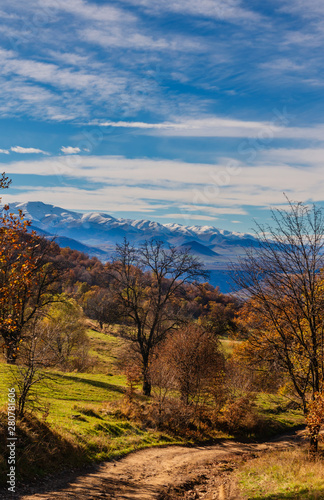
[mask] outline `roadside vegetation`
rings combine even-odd
[[[237,482],[238,490],[243,498],[251,500],[282,500],[287,499],[310,500],[314,500],[323,498],[324,492],[324,464],[323,457],[319,455],[317,459],[313,460],[309,460],[308,450],[304,448],[297,448],[284,451],[271,451],[261,455],[254,459],[249,460],[246,464],[240,466],[234,477]]]

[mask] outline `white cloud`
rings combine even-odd
[[[162,123],[156,123],[134,122],[130,122],[120,121],[116,122],[110,121],[102,122],[94,121],[89,123],[89,125],[99,125],[103,127],[131,128],[148,129],[170,129],[185,128],[186,126],[185,124],[168,122]]]
[[[296,62],[291,59],[285,58],[278,58],[273,60],[265,62],[260,64],[260,67],[264,69],[270,69],[271,71],[280,72],[287,72],[293,71],[293,72],[297,71],[298,72],[302,71],[305,72],[307,65],[307,61],[305,61],[301,64]]]
[[[285,150],[269,150],[260,155],[258,162],[251,166],[236,161],[234,168],[232,158],[223,159],[221,164],[188,163],[177,161],[144,159],[129,159],[118,156],[62,156],[31,161],[10,162],[6,166],[6,174],[30,174],[42,176],[57,176],[57,188],[48,190],[25,188],[24,198],[63,204],[65,208],[110,211],[139,211],[161,214],[162,208],[174,214],[181,212],[201,217],[207,216],[212,217],[229,214],[245,215],[249,206],[265,207],[283,204],[283,192],[286,192],[289,198],[302,201],[324,201],[324,170],[322,166],[323,150]],[[64,186],[66,178],[74,178],[80,185],[72,188]],[[301,163],[294,163],[299,154]],[[84,183],[92,189],[83,189]]]
[[[8,150],[2,149],[0,149],[0,153],[3,154],[8,154],[6,155],[10,154]]]
[[[306,167],[313,166],[319,167],[323,166],[324,151],[324,147],[315,148],[311,148],[306,148],[301,149],[297,148],[292,148],[268,149],[260,153],[259,161],[268,164],[270,163],[283,164],[288,164],[300,167]]]
[[[204,213],[208,213],[210,215],[231,215],[229,214],[236,215],[245,215],[247,214],[246,210],[241,207],[236,206],[228,207],[230,206],[222,207],[208,206],[193,204],[189,205],[185,205],[178,207],[183,210],[191,213],[196,211]]]
[[[108,31],[104,25],[102,28],[98,27],[85,29],[82,33],[84,38],[88,41],[107,48],[115,47],[118,48],[130,48],[139,50],[156,51],[192,52],[199,52],[206,48],[204,43],[198,39],[177,35],[165,37],[152,36],[138,32],[138,27],[131,29],[122,29],[118,26],[112,26]]]
[[[150,123],[143,122],[107,121],[105,122],[93,121],[88,124],[101,127],[132,128],[140,130],[143,133],[167,136],[180,137],[228,137],[255,138],[268,143],[273,139],[277,138],[282,139],[299,139],[324,140],[324,123],[313,127],[293,127],[288,124],[293,120],[289,112],[285,108],[273,110],[273,118],[268,122],[246,121],[233,118],[231,119],[220,117],[208,117],[199,119],[181,118],[174,122]]]
[[[87,22],[92,21],[96,21],[109,23],[128,22],[136,21],[136,16],[120,8],[109,5],[100,4],[100,5],[84,1],[85,0],[70,0],[67,2],[64,0],[42,0],[42,6],[56,10],[67,12],[75,16],[84,18]]]
[[[10,148],[13,152],[21,154],[43,154],[48,155],[49,153],[40,149],[34,148],[27,148],[19,146],[15,146]]]
[[[208,220],[209,221],[217,221],[218,219],[219,218],[203,214],[201,215],[192,214],[188,212],[187,213],[183,212],[179,212],[181,213],[168,214],[160,215],[154,215],[155,218],[177,219],[183,218],[184,219],[188,219],[204,221]]]
[[[144,49],[148,51],[161,50],[173,50],[177,51],[186,50],[197,50],[201,43],[193,41],[194,36],[188,37],[177,35],[160,36],[156,33],[151,35],[147,24],[143,23],[135,13],[119,7],[101,4],[100,6],[83,0],[69,0],[69,2],[53,0],[46,0],[46,4],[62,11],[71,14],[79,20],[86,22],[86,26],[82,25],[77,31],[80,39],[89,41],[93,43],[107,47],[111,47],[137,49]],[[225,0],[230,4],[237,0]],[[214,0],[207,0],[211,5]]]
[[[70,147],[72,146],[65,147],[63,146],[62,145],[61,150],[64,154],[76,154],[80,152],[82,150],[78,147]]]
[[[157,14],[165,12],[176,12],[187,16],[190,15],[196,17],[204,17],[210,19],[217,19],[224,20],[238,24],[247,21],[260,21],[260,15],[244,7],[240,0],[202,0],[198,1],[194,0],[125,0],[129,3],[139,6],[140,5],[150,12],[153,12]]]
[[[292,13],[296,13],[300,14],[304,18],[314,17],[316,18],[324,14],[324,5],[322,0],[313,0],[305,9],[305,4],[304,0],[286,0],[280,5],[281,10],[287,12]]]
[[[282,44],[284,46],[301,46],[305,49],[307,47],[312,49],[317,46],[322,45],[323,41],[321,33],[317,32],[317,36],[314,36],[314,32],[308,31],[307,32],[290,30],[285,33],[284,38]]]
[[[68,68],[63,68],[56,64],[20,58],[16,56],[10,51],[1,50],[0,54],[1,60],[3,64],[2,75],[10,75],[12,74],[41,83],[50,84],[55,87],[59,88],[63,90],[69,89],[82,90],[92,93],[106,90],[105,95],[113,93],[120,89],[120,83],[123,83],[121,79],[111,74],[110,83],[107,78],[95,73],[88,72],[80,70],[72,70]]]
[[[94,191],[73,187],[66,187],[62,186],[55,189],[44,187],[39,187],[33,188],[25,186],[22,193],[18,195],[10,194],[5,194],[4,201],[8,203],[15,201],[41,201],[72,210],[78,210],[112,212],[126,212],[130,211],[135,212],[151,213],[155,211],[150,203],[137,198],[135,193],[125,192],[106,187]],[[167,208],[167,205],[161,204],[155,204],[154,208]]]
[[[158,91],[158,82],[153,78],[148,76],[144,79],[128,67],[123,68],[119,63],[117,68],[113,61],[105,62],[94,61],[85,66],[80,63],[80,67],[66,68],[59,59],[57,64],[19,57],[15,52],[0,49],[0,64],[2,69],[0,77],[0,111],[2,116],[11,116],[24,115],[36,117],[45,120],[64,121],[82,117],[84,119],[92,115],[92,109],[104,109],[112,115],[116,112],[128,115],[133,113],[140,109],[156,109],[158,103],[161,110],[166,106],[165,101]]]
[[[292,24],[285,31],[278,13],[278,27],[269,16],[265,23],[257,4],[239,0],[125,0],[112,3],[80,0],[31,0],[27,2],[3,0],[4,8],[17,22],[1,23],[0,34],[16,51],[1,52],[0,111],[3,116],[27,115],[47,120],[58,121],[91,118],[96,111],[98,116],[108,116],[123,120],[125,116],[135,116],[138,110],[158,112],[167,119],[178,112],[179,103],[201,110],[204,97],[201,89],[205,90],[210,109],[227,92],[245,93],[246,98],[260,86],[260,72],[264,83],[266,70],[284,71],[288,63],[290,71],[298,72],[309,59],[304,52],[299,56],[291,53],[288,37],[293,35]],[[311,63],[318,75],[309,70],[295,76],[304,86],[321,83],[321,62],[318,56],[319,64]],[[212,20],[216,19],[237,24],[235,35],[226,25],[217,30]],[[210,126],[200,132],[201,136],[223,136],[218,132],[210,133]],[[318,38],[311,33],[296,32],[296,37]],[[174,79],[188,84],[185,91],[174,83]],[[271,61],[272,68],[259,67],[261,61]],[[246,56],[246,71],[240,72],[242,60]],[[176,29],[177,17],[183,15],[185,19]],[[275,89],[283,84],[274,74]],[[255,53],[251,48],[252,38],[258,49]],[[190,136],[189,132],[179,131],[179,135]],[[286,2],[302,6],[302,1]],[[99,45],[103,46],[105,51],[97,50]],[[226,90],[226,79],[231,88]],[[163,135],[172,134],[167,129]],[[305,10],[314,10],[313,5]],[[174,57],[168,57],[171,50]]]

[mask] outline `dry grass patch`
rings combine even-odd
[[[294,499],[303,500],[324,499],[324,459],[323,454],[313,461],[310,460],[306,448],[297,448],[283,451],[275,451],[266,453],[253,460],[249,461],[243,466],[238,471],[235,475],[244,498],[251,500],[275,500]]]

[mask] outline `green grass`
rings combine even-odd
[[[160,432],[142,427],[140,423],[131,422],[121,416],[116,401],[122,406],[125,389],[125,379],[121,376],[110,376],[99,374],[82,374],[53,372],[51,381],[41,384],[38,389],[39,397],[49,405],[49,412],[45,422],[43,413],[38,411],[32,416],[28,415],[24,421],[18,422],[18,433],[21,449],[19,453],[18,478],[23,479],[42,475],[65,466],[79,466],[86,463],[98,462],[122,456],[134,450],[152,446],[164,445],[168,443],[177,443],[181,441]],[[0,363],[1,403],[5,403],[10,374],[10,367]],[[5,445],[6,439],[6,419],[3,411],[0,425],[0,439]],[[0,461],[0,475],[4,477],[7,466],[3,457]]]
[[[101,372],[109,374],[113,374],[116,373],[116,367],[115,365],[117,352],[119,348],[123,345],[123,340],[109,333],[99,331],[90,329],[87,332],[90,343],[90,350],[89,354],[96,358],[96,364],[94,368],[94,372]]]
[[[37,390],[40,401],[46,404],[47,408],[28,416],[23,421],[18,422],[19,450],[18,479],[25,480],[68,467],[80,467],[82,464],[107,460],[122,456],[131,451],[151,446],[189,442],[187,438],[182,438],[144,426],[139,418],[134,420],[127,419],[123,410],[128,405],[126,395],[126,377],[119,373],[115,363],[117,351],[123,342],[111,334],[90,330],[88,334],[90,342],[91,355],[99,360],[92,373],[49,371],[50,379],[38,385]],[[272,435],[300,424],[303,420],[300,411],[288,409],[283,398],[276,398],[261,394],[257,399],[257,405],[262,414],[274,422],[274,426],[269,428]],[[10,379],[12,367],[0,361],[0,406],[3,410],[0,414],[0,449],[6,449],[6,403],[8,388],[12,386]],[[135,397],[139,407],[139,414],[143,415],[146,399],[138,393]],[[7,466],[4,456],[0,456],[0,476],[5,476]],[[217,437],[226,437],[225,433],[218,431]]]
[[[237,340],[234,340],[227,338],[224,337],[220,339],[221,346],[225,355],[229,357],[232,353],[234,349],[241,341]]]
[[[240,489],[245,498],[251,500],[279,500],[290,499],[307,500],[324,499],[324,462],[323,457],[311,462],[307,455],[307,451],[302,448],[292,450],[268,452],[253,460],[250,460],[238,470],[235,474]]]
[[[46,408],[27,415],[26,419],[17,423],[20,448],[19,453],[18,478],[23,479],[42,475],[67,466],[79,466],[86,463],[97,462],[122,456],[131,451],[150,446],[164,445],[168,443],[179,443],[182,439],[177,439],[153,429],[144,428],[140,423],[128,421],[119,409],[126,405],[126,376],[118,374],[113,364],[113,349],[119,345],[115,337],[99,332],[90,331],[89,335],[93,353],[102,357],[101,369],[103,373],[86,373],[49,371],[50,378],[37,385],[38,400],[45,404]],[[6,449],[6,407],[8,388],[13,386],[11,379],[11,372],[16,369],[0,361],[0,406],[3,410],[0,415],[0,448]],[[7,465],[3,456],[0,456],[0,476],[4,477],[7,470]],[[137,399],[141,402],[144,398],[138,394]]]
[[[290,401],[283,396],[275,395],[264,393],[258,393],[256,400],[256,404],[260,415],[270,421],[270,433],[269,435],[282,432],[290,431],[302,426],[305,422],[302,409],[292,405]]]

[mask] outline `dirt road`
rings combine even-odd
[[[294,446],[302,439],[302,431],[292,435],[283,436],[279,439],[270,442],[259,444],[245,444],[229,441],[211,446],[193,447],[172,446],[163,448],[152,448],[135,452],[116,462],[108,462],[101,465],[93,472],[76,477],[70,477],[59,478],[48,483],[46,491],[22,493],[15,497],[24,500],[67,500],[76,499],[80,500],[101,499],[154,500],[152,499],[172,498],[172,496],[162,496],[171,486],[197,481],[197,469],[201,475],[208,474],[211,464],[216,465],[239,455],[255,453],[271,449]],[[207,496],[191,496],[185,498],[220,498],[217,493],[213,497],[211,492],[206,492]]]

